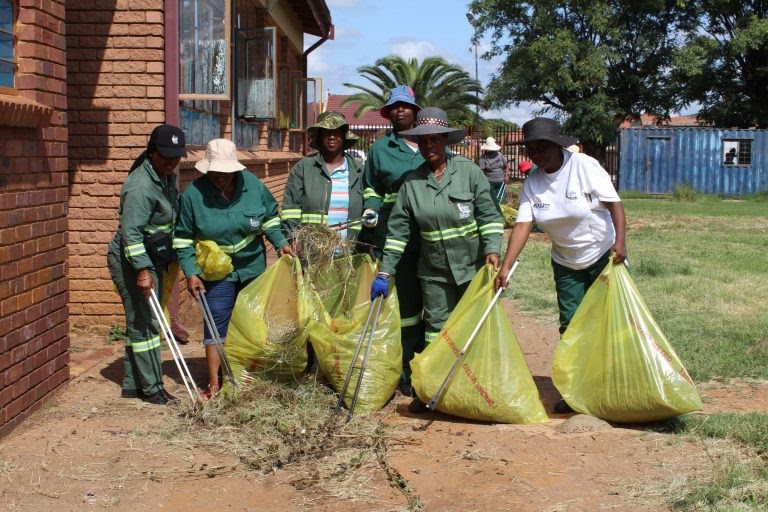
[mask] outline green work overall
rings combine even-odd
[[[123,390],[149,396],[163,389],[160,350],[161,343],[159,326],[151,311],[149,303],[136,285],[138,271],[146,268],[150,270],[158,297],[162,286],[162,269],[155,269],[144,242],[146,236],[159,232],[172,233],[178,209],[178,193],[173,174],[164,180],[158,176],[147,157],[141,165],[129,174],[121,190],[118,229],[108,248],[107,259],[109,271],[123,302],[128,340],[125,345]]]
[[[379,213],[377,226],[373,230],[373,242],[377,259],[381,259],[387,235],[388,220],[401,186],[406,177],[424,162],[422,155],[411,147],[395,132],[391,130],[372,145],[367,158],[364,171],[364,209],[373,209]],[[397,266],[396,286],[401,318],[401,340],[403,351],[403,370],[402,381],[406,384],[410,383],[410,362],[414,355],[423,349],[424,330],[422,318],[422,291],[417,275],[419,251],[419,240],[414,237],[406,247]]]

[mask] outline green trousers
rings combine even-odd
[[[452,283],[422,280],[424,308],[425,338],[425,344],[431,343],[441,330],[448,318],[455,308],[471,282],[469,282],[459,285]]]
[[[422,320],[422,294],[420,282],[416,276],[419,256],[417,252],[405,251],[396,268],[395,280],[401,320],[401,341],[403,352],[403,372],[400,380],[405,383],[410,383],[410,362],[416,353],[424,349],[424,324]]]
[[[123,390],[137,392],[146,396],[152,395],[163,388],[160,349],[161,343],[159,326],[153,315],[149,304],[136,285],[137,272],[129,263],[120,250],[115,250],[111,245],[107,257],[108,267],[113,281],[121,297],[125,313],[126,331],[128,338],[125,345]],[[162,285],[159,276],[152,270],[152,277],[156,285],[155,292],[159,295]]]
[[[559,318],[560,326],[559,331],[561,335],[565,332],[578,307],[581,303],[588,289],[597,278],[608,263],[610,256],[609,250],[595,263],[588,268],[577,270],[571,269],[552,261],[553,272],[559,311]]]

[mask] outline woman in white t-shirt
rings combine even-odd
[[[558,122],[547,118],[534,118],[523,125],[523,140],[516,144],[524,144],[528,156],[536,166],[524,182],[516,221],[501,268],[496,278],[496,288],[507,287],[506,276],[526,244],[534,222],[549,236],[552,242],[551,256],[559,310],[560,334],[564,332],[588,289],[607,264],[612,252],[614,265],[626,260],[625,233],[625,215],[623,206],[608,174],[594,158],[563,149],[577,142],[574,138],[560,135]],[[570,407],[561,399],[555,407],[557,413],[571,412]]]

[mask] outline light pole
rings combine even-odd
[[[476,99],[474,128],[475,136],[475,161],[479,163],[480,152],[479,145],[479,92],[477,89],[475,92]],[[478,85],[479,84],[478,65],[478,45],[476,41],[473,41],[472,47],[474,52],[475,70],[475,79]],[[474,17],[472,13],[467,12],[466,15],[468,21],[473,28]]]

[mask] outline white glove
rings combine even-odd
[[[363,212],[362,219],[362,225],[368,228],[372,228],[376,226],[378,222],[378,214],[375,210],[371,209],[367,209]]]

